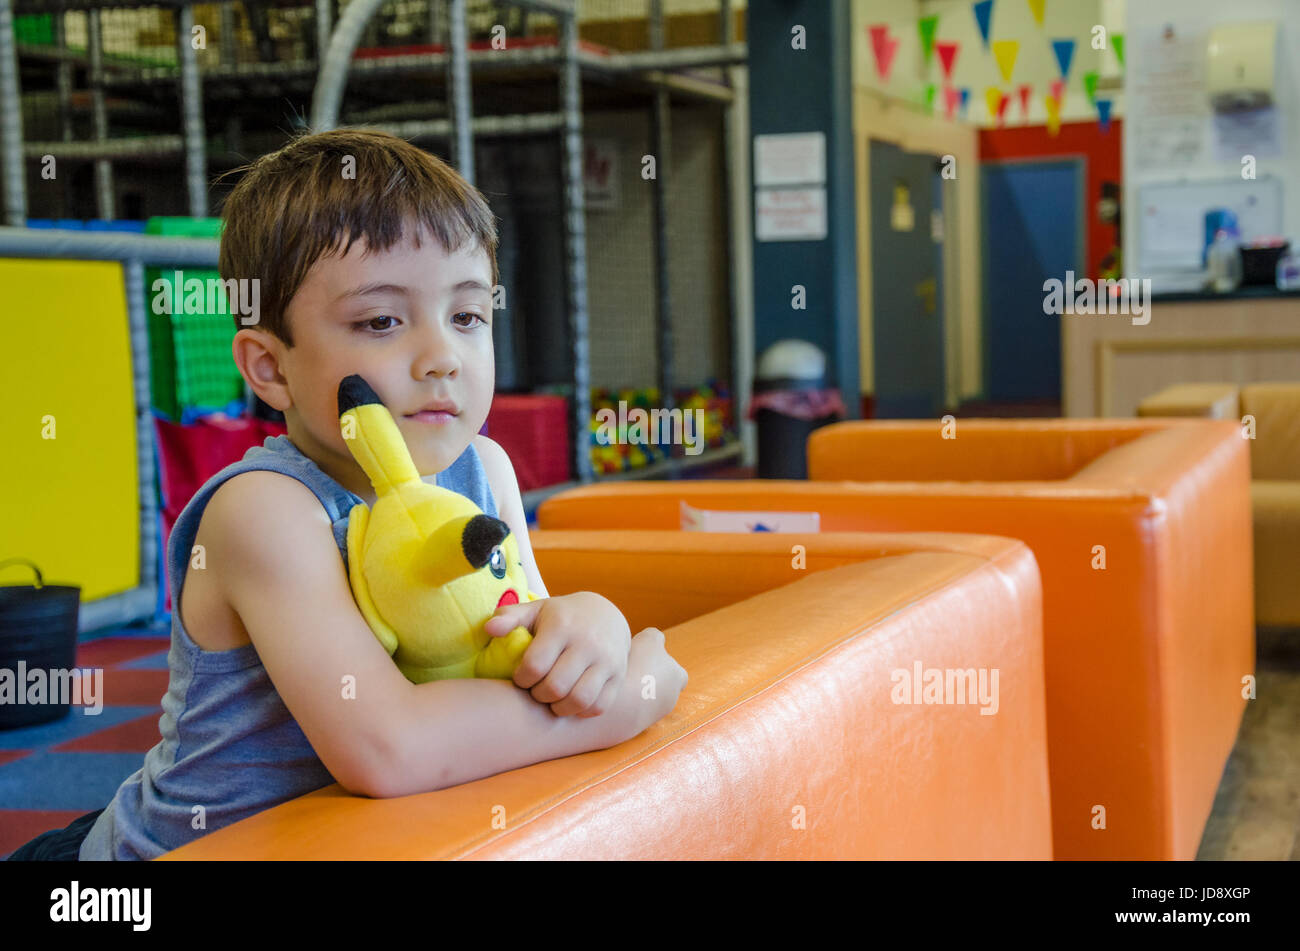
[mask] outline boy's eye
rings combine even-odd
[[[471,312],[461,312],[454,315],[453,320],[458,322],[459,326],[473,326],[473,321],[477,320],[481,322],[485,322],[478,314]],[[458,320],[461,318],[468,318],[468,320],[462,323]]]
[[[391,329],[396,318],[386,315],[381,315],[358,323],[356,326],[363,328],[379,331]]]

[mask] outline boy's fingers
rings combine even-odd
[[[610,710],[613,706],[622,683],[623,677],[615,678],[611,677],[606,683],[595,703],[578,715],[584,718],[600,715]]]
[[[582,715],[597,701],[608,678],[603,669],[594,665],[587,668],[565,697],[552,705],[554,712],[563,715]]]
[[[493,616],[485,623],[485,631],[492,636],[505,636],[518,627],[525,627],[530,633],[534,633],[534,626],[543,601],[535,601],[499,606]]]
[[[535,636],[518,664],[512,681],[521,689],[530,689],[544,678],[552,670],[565,644],[564,638],[540,638]]]
[[[543,680],[532,688],[532,696],[539,702],[550,704],[566,699],[589,666],[588,659],[582,654],[572,649],[566,649],[551,667]]]

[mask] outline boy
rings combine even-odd
[[[649,628],[633,638],[618,608],[592,592],[549,598],[532,554],[516,479],[505,451],[479,433],[493,396],[492,287],[497,279],[495,221],[481,195],[438,159],[391,135],[356,129],[306,136],[254,163],[226,201],[219,268],[223,280],[259,279],[261,308],[257,323],[237,331],[232,353],[252,391],[285,414],[288,436],[269,439],[201,488],[173,527],[168,556],[174,608],[169,689],[163,700],[162,739],[101,814],[83,817],[63,832],[62,848],[85,834],[77,854],[82,859],[151,858],[221,827],[335,781],[356,795],[387,798],[438,789],[549,759],[615,745],[638,734],[673,708],[687,675],[665,651],[663,633]],[[341,438],[336,397],[339,381],[354,372],[363,375],[392,412],[421,474],[474,500],[514,532],[535,601],[500,607],[487,632],[500,637],[521,623],[535,634],[512,683],[501,679],[408,683],[365,623],[349,590],[344,559],[348,511],[360,499],[372,505],[375,494]],[[658,699],[641,700],[641,679],[656,679]]]

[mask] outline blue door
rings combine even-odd
[[[989,401],[1061,400],[1061,316],[1044,314],[1044,281],[1054,278],[1064,283],[1070,270],[1076,280],[1087,276],[1083,263],[1082,164],[1076,159],[1023,163],[987,163],[983,164],[985,381]]]
[[[931,418],[941,414],[945,397],[942,246],[933,216],[942,214],[940,166],[937,156],[906,152],[892,144],[870,140],[871,237],[873,314],[874,413],[877,418]]]

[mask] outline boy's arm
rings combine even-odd
[[[639,683],[622,691],[624,701],[604,715],[588,719],[557,716],[509,681],[452,680],[413,685],[401,674],[356,609],[327,516],[316,497],[298,481],[280,474],[260,471],[233,477],[215,493],[203,517],[211,522],[211,540],[206,560],[231,608],[237,612],[277,691],[327,769],[351,793],[379,797],[397,796],[443,788],[546,760],[612,746],[635,735],[664,713],[637,702]],[[629,668],[628,680],[645,672]]]
[[[517,541],[521,559],[533,593],[542,598],[550,597],[541,578],[531,546],[517,478],[507,453],[496,442],[479,433],[475,438],[475,446],[497,502],[499,517],[506,522]]]

